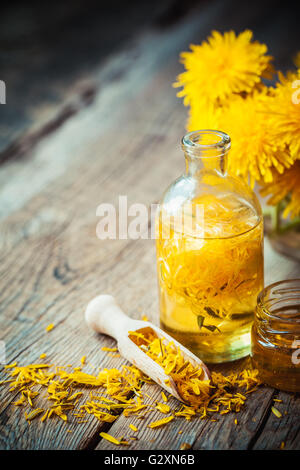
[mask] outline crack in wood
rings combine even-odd
[[[250,440],[248,446],[247,445],[247,450],[252,450],[260,436],[263,432],[264,428],[269,417],[271,412],[271,406],[272,408],[274,398],[276,398],[278,391],[274,390],[271,397],[270,396],[269,402],[267,406],[264,411],[263,415],[260,421],[259,426],[255,433]]]

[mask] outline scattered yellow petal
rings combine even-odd
[[[45,410],[41,408],[37,408],[33,410],[29,413],[30,414],[25,413],[25,417],[27,421],[30,421],[35,418]]]
[[[132,424],[129,425],[130,429],[131,429],[135,432],[139,431],[138,430],[138,428]]]
[[[118,348],[114,347],[114,348],[105,347],[101,347],[102,352],[103,351],[114,352],[118,351]]]
[[[167,403],[169,397],[162,391],[161,396],[164,401],[151,404],[145,403],[145,398],[153,398],[148,394],[143,394],[142,389],[144,383],[151,383],[150,379],[134,366],[124,365],[119,368],[102,369],[95,375],[82,372],[82,367],[56,366],[53,371],[49,370],[52,364],[31,364],[20,367],[16,363],[7,365],[9,380],[1,381],[0,385],[9,382],[9,391],[21,394],[13,404],[17,406],[26,406],[27,402],[33,409],[35,400],[44,386],[46,393],[45,399],[52,402],[51,406],[46,406],[46,412],[33,410],[25,417],[29,420],[42,413],[41,422],[57,417],[65,421],[69,420],[67,414],[71,410],[72,415],[76,417],[78,423],[86,422],[87,413],[104,422],[113,423],[121,412],[125,417],[134,416],[138,419],[143,419],[147,413],[155,409],[166,414],[171,412],[172,416],[151,423],[150,428],[158,427],[172,421],[175,415],[189,420],[198,415],[200,419],[210,418],[209,413],[225,414],[231,412],[239,412],[249,393],[255,390],[260,383],[257,377],[258,371],[246,369],[239,373],[233,372],[226,376],[212,371],[211,381],[203,380],[203,371],[189,363],[185,359],[179,348],[175,347],[174,343],[151,335],[146,338],[144,334],[135,332],[130,337],[136,340],[138,345],[144,345],[148,355],[165,369],[171,370],[172,379],[176,384],[181,395],[185,401],[191,403],[172,410]],[[90,391],[89,397],[75,412],[75,407],[83,392],[75,390],[79,386],[85,386],[98,388],[103,387],[108,397],[103,396],[101,392]],[[128,445],[127,439],[119,438],[120,444]]]
[[[186,450],[191,449],[191,444],[190,444],[186,442],[182,443],[180,446],[180,450]]]
[[[84,365],[86,361],[86,356],[82,356],[80,361],[82,365]]]
[[[101,437],[106,440],[114,444],[119,445],[120,445],[121,442],[109,434],[104,432],[102,432],[100,433],[100,437]]]
[[[160,403],[158,402],[156,406],[156,409],[161,412],[166,414],[170,412],[170,406],[166,404]]]
[[[280,449],[284,449],[285,445],[285,443],[283,440],[280,445]]]
[[[44,353],[43,353],[40,355],[40,359],[42,359],[46,358],[46,354]]]
[[[46,327],[46,331],[49,332],[54,328],[54,324],[52,323],[51,323]]]
[[[279,410],[272,406],[271,411],[272,409],[273,414],[278,418],[281,418],[282,416],[281,412]]]
[[[5,369],[8,369],[13,368],[17,366],[17,362],[15,362],[9,365],[7,365],[3,368]]]
[[[149,428],[154,428],[162,426],[168,423],[174,419],[174,416],[172,416],[156,421],[153,422],[148,425]]]
[[[41,422],[44,422],[47,418],[49,414],[49,410],[47,410],[41,418],[41,420],[40,418]]]

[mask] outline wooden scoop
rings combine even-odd
[[[100,295],[91,300],[86,308],[85,317],[86,321],[89,326],[96,331],[111,336],[117,341],[120,354],[167,391],[179,400],[184,402],[178,391],[175,383],[171,376],[166,375],[162,367],[143,352],[129,337],[129,332],[134,331],[142,333],[146,333],[150,329],[154,331],[159,338],[165,338],[164,343],[173,341],[174,345],[180,348],[185,360],[188,360],[193,366],[202,368],[203,372],[202,380],[207,380],[211,377],[207,366],[195,355],[158,327],[147,321],[135,320],[125,315],[112,296],[108,295]]]

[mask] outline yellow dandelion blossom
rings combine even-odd
[[[271,196],[267,204],[276,205],[282,200],[287,197],[288,201],[283,213],[283,217],[286,218],[291,215],[292,219],[300,214],[300,160],[297,160],[292,167],[286,170],[282,175],[278,174],[274,174],[273,182],[264,185],[260,192],[264,196]]]
[[[221,124],[221,120],[223,113],[224,107],[216,106],[211,102],[199,101],[193,105],[189,112],[188,121],[186,126],[188,131],[192,131],[200,129],[219,129]]]
[[[280,81],[275,88],[273,97],[267,101],[267,106],[268,118],[273,130],[273,138],[275,141],[288,146],[292,158],[296,159],[300,157],[300,141],[299,137],[300,133],[300,68],[297,73],[290,73],[285,77],[281,74],[279,74]]]
[[[287,150],[284,143],[274,139],[272,124],[269,119],[269,114],[266,110],[266,104],[271,97],[268,94],[267,89],[259,93],[257,92],[245,99],[238,97],[231,100],[231,103],[227,110],[223,112],[222,122],[222,129],[230,135],[232,140],[232,147],[229,156],[229,168],[232,173],[245,179],[249,178],[252,187],[256,181],[272,182],[273,178],[273,174],[272,170],[276,169],[278,173],[283,173],[284,169],[292,165],[293,159]]]
[[[299,51],[294,55],[293,60],[293,61],[297,68],[300,68],[300,51]]]
[[[252,41],[253,34],[250,30],[246,30],[238,35],[233,31],[225,32],[224,35],[214,30],[210,37],[200,45],[190,45],[191,51],[181,53],[181,60],[185,67],[186,71],[179,75],[174,87],[183,87],[177,95],[184,98],[184,104],[193,106],[193,104],[205,101],[224,103],[231,94],[250,93],[261,81],[261,77],[270,78],[272,74],[271,56],[266,55],[267,46],[256,41]]]

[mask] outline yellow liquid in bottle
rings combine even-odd
[[[176,224],[170,222],[170,218],[166,223],[163,211],[159,213],[156,228],[157,260],[160,303],[160,322],[163,329],[183,344],[206,362],[223,362],[237,359],[250,353],[250,333],[257,296],[263,286],[263,225],[261,220],[250,208],[235,201],[222,201],[210,195],[195,199],[183,209],[184,217],[183,232],[178,232]],[[191,232],[190,228],[193,223],[193,209],[200,203],[204,209],[204,230],[199,237],[195,236],[195,231]]]

